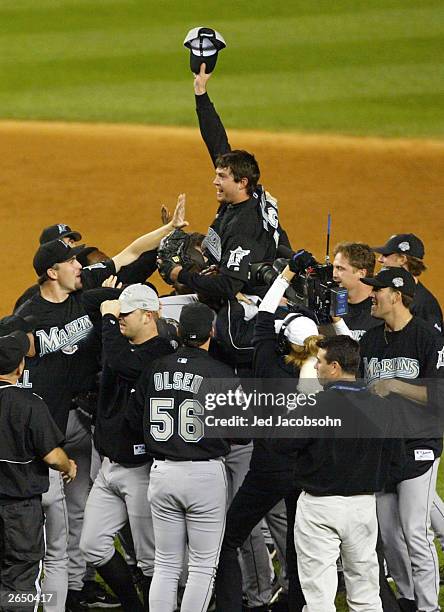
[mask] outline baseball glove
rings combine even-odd
[[[196,248],[196,243],[195,234],[189,234],[180,229],[176,229],[162,240],[158,248],[157,263],[158,269],[161,276],[168,284],[173,284],[170,280],[170,274],[172,269],[177,266],[181,266],[186,269],[194,267],[203,269],[206,265],[202,255]]]

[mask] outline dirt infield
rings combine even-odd
[[[36,280],[31,263],[41,229],[53,223],[64,222],[81,231],[86,243],[99,246],[112,256],[138,235],[159,225],[159,210],[161,202],[173,206],[178,192],[186,192],[188,197],[188,219],[193,230],[205,231],[216,210],[212,166],[197,129],[185,129],[111,125],[0,122],[0,152],[2,160],[0,178],[2,249],[0,271],[4,285],[0,307],[0,314],[8,314],[18,294]],[[327,212],[333,214],[332,243],[342,240],[359,240],[379,245],[396,232],[415,232],[426,244],[426,263],[430,268],[423,280],[444,304],[444,289],[440,280],[440,246],[444,232],[444,142],[304,136],[230,131],[230,141],[233,147],[254,151],[262,169],[262,182],[279,201],[281,219],[295,247],[305,247],[321,258],[324,253]]]

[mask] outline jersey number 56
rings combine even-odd
[[[177,411],[177,434],[186,442],[191,443],[195,443],[201,440],[204,435],[204,422],[198,417],[204,414],[204,409],[198,400],[186,399],[179,404]],[[170,439],[174,432],[175,422],[173,414],[170,413],[174,411],[174,398],[150,398],[150,434],[157,442],[164,442]]]

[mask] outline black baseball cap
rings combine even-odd
[[[361,282],[367,285],[380,288],[390,287],[398,291],[407,296],[414,297],[416,285],[413,275],[408,271],[403,268],[395,267],[390,267],[386,268],[382,268],[376,276],[372,278],[365,277],[360,279]]]
[[[414,234],[397,234],[390,237],[390,238],[384,246],[371,247],[373,251],[385,255],[389,255],[394,253],[398,253],[411,256],[419,259],[423,259],[425,254],[424,245],[422,241]]]
[[[192,72],[196,74],[200,73],[200,67],[202,63],[206,64],[205,72],[208,74],[214,70],[217,60],[219,51],[227,46],[221,34],[212,28],[202,27],[195,27],[188,32],[184,41],[184,46],[190,49],[190,67]]]
[[[14,314],[6,316],[0,320],[0,337],[8,335],[16,331],[20,331],[25,333],[29,333],[34,331],[37,325],[37,319],[31,315],[24,317]]]
[[[23,331],[15,331],[8,335],[0,337],[0,374],[9,374],[15,370],[28,352],[30,347],[30,342],[28,336]]]
[[[197,302],[195,303],[186,305],[182,308],[179,320],[179,336],[185,343],[187,339],[198,343],[204,343],[210,336],[213,325],[215,313],[205,304]]]
[[[60,224],[55,224],[45,228],[42,232],[39,239],[40,244],[44,244],[52,241],[56,239],[61,239],[65,237],[72,237],[77,243],[82,237],[80,233],[71,229],[68,225],[62,223]]]
[[[33,261],[33,266],[38,276],[42,275],[56,263],[62,263],[78,255],[83,250],[85,245],[80,245],[72,248],[60,239],[56,239],[40,246],[35,255]]]

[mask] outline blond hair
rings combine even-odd
[[[290,343],[290,351],[284,358],[284,360],[287,365],[292,365],[296,369],[300,369],[307,358],[317,355],[318,348],[317,343],[325,337],[321,335],[313,335],[306,338],[303,345],[301,345]]]

